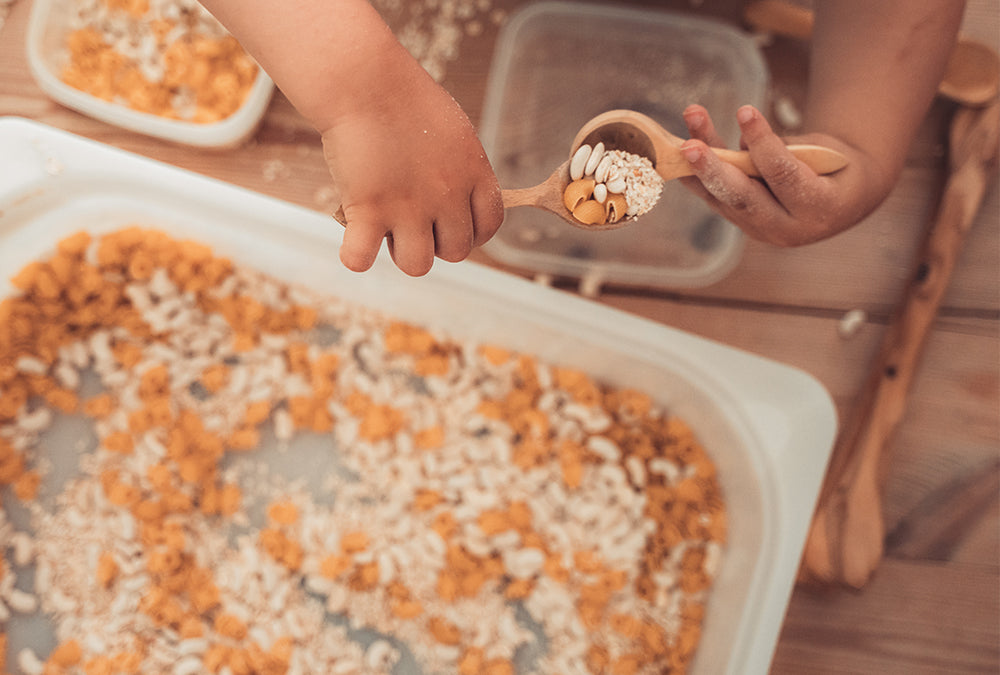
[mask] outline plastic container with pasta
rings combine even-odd
[[[194,3],[177,0],[38,0],[33,4],[27,32],[27,53],[30,70],[41,89],[59,103],[94,118],[136,132],[189,145],[204,147],[227,147],[237,145],[251,135],[262,118],[274,89],[273,82],[211,15]]]

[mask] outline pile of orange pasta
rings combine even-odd
[[[195,0],[71,0],[74,20],[66,40],[67,62],[60,75],[66,84],[106,101],[118,103],[137,111],[201,124],[217,122],[231,116],[243,105],[258,75],[258,67],[236,40],[230,35]]]

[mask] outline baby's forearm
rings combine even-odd
[[[390,78],[399,70],[393,66],[410,58],[368,0],[203,0],[203,4],[243,45],[271,77],[300,113],[320,131],[330,128],[349,106],[355,110],[366,102],[378,78]]]
[[[942,75],[960,23],[964,3],[960,0],[834,0],[817,3],[816,26],[812,41],[810,88],[806,117],[809,130],[830,134],[863,151],[877,163],[878,178],[885,182],[893,182],[903,164],[909,144],[924,116]]]

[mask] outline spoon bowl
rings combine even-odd
[[[570,158],[584,143],[593,147],[599,142],[608,150],[621,150],[647,158],[664,181],[692,175],[693,171],[681,153],[680,147],[684,140],[669,132],[647,115],[631,110],[611,110],[596,116],[583,125],[574,139],[569,154]],[[570,182],[568,159],[539,185],[528,188],[503,190],[504,207],[531,206],[552,212],[574,226],[589,230],[606,230],[617,229],[634,222],[637,218],[626,218],[613,223],[590,225],[578,221],[563,203],[563,193]],[[830,174],[846,166],[847,158],[837,151],[817,145],[799,144],[787,146],[793,155],[819,174]],[[748,152],[716,148],[711,149],[722,160],[735,166],[750,176],[760,176],[760,172],[753,163]]]

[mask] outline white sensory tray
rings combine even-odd
[[[162,229],[176,237],[198,239],[234,261],[288,282],[303,283],[324,293],[340,296],[461,339],[486,342],[533,354],[550,363],[577,368],[608,384],[640,389],[690,424],[717,466],[729,517],[729,536],[718,577],[712,589],[702,638],[691,673],[749,675],[768,671],[794,581],[809,522],[836,430],[836,413],[828,393],[813,377],[796,369],[474,263],[437,264],[428,276],[414,280],[398,271],[384,254],[367,274],[354,274],[339,265],[336,251],[342,231],[328,216],[140,157],[26,120],[0,117],[0,298],[12,292],[8,279],[30,261],[50,255],[59,239],[83,228],[97,234],[136,224]],[[42,630],[38,623],[8,624],[11,654]],[[75,455],[72,443],[65,443],[66,452]]]

